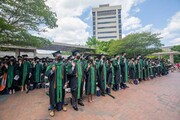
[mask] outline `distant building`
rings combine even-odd
[[[109,41],[111,39],[118,39],[122,38],[122,33],[121,16],[121,5],[115,6],[109,6],[109,4],[104,4],[106,5],[101,5],[97,8],[93,8],[92,10],[93,22],[93,36],[97,39],[103,41]]]

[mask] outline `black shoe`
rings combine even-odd
[[[78,102],[79,105],[83,106],[85,105],[81,102]]]
[[[29,90],[27,90],[26,93],[27,95],[29,92]]]
[[[105,96],[105,94],[103,93],[100,94],[103,96]]]
[[[125,89],[125,88],[122,84],[120,87],[121,89]]]
[[[114,88],[112,88],[113,91],[118,91]]]
[[[78,107],[77,106],[73,106],[73,109],[76,111],[78,111]]]

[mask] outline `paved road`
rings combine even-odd
[[[153,80],[145,81],[137,86],[133,86],[131,85],[129,89],[125,90],[121,90],[117,92],[111,92],[117,98],[113,100],[110,96],[102,97],[95,97],[95,103],[88,103],[86,97],[84,102],[86,107],[80,107],[78,112],[73,110],[70,105],[67,106],[68,110],[67,112],[59,111],[61,112],[57,112],[54,118],[49,117],[48,110],[47,111],[49,101],[48,96],[45,95],[45,90],[43,89],[31,91],[29,94],[18,92],[14,95],[0,96],[0,120],[60,120],[180,120],[180,72],[174,72],[176,73],[171,73],[167,76],[159,77]]]

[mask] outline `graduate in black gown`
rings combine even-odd
[[[115,91],[119,90],[120,81],[121,77],[120,79],[121,75],[121,71],[119,62],[120,60],[120,56],[119,55],[115,55],[114,57],[113,64],[112,64],[114,68],[114,83],[113,90]]]
[[[129,70],[128,68],[129,72],[129,82],[132,84],[134,84],[134,80],[136,79],[136,65],[134,59],[135,58],[131,58],[131,60],[129,62],[129,68],[128,66]]]
[[[34,80],[36,88],[40,88],[39,87],[42,81],[41,78],[42,80],[43,70],[42,72],[43,68],[41,62],[40,64],[40,59],[37,57],[34,58],[35,61],[33,62],[35,62],[34,67],[34,76],[35,82]]]
[[[106,62],[105,64],[106,61],[104,60],[106,60],[104,55],[102,53],[100,60],[98,64],[99,64],[98,67],[99,67],[98,70],[98,86],[100,89],[102,97],[103,96],[105,96],[105,92],[107,85],[106,83],[107,75]]]
[[[70,80],[70,85],[72,96],[71,102],[74,110],[78,111],[78,107],[77,104],[82,105],[80,106],[84,106],[82,99],[83,90],[82,86],[83,78],[84,80],[83,76],[83,72],[82,63],[80,59],[80,54],[79,52],[75,50],[76,51],[72,51],[72,55],[74,56],[74,60],[72,62],[72,68],[70,69],[71,71],[69,73],[70,77],[71,75]]]
[[[122,89],[130,88],[126,85],[126,82],[128,82],[128,66],[126,57],[126,53],[124,52],[122,52],[122,55],[120,59],[121,71],[122,76],[122,80],[120,86]]]
[[[93,102],[93,96],[96,92],[96,74],[95,65],[93,57],[90,56],[88,62],[88,67],[86,69],[87,75],[86,84],[85,89],[86,87],[86,95],[88,95],[88,102]]]
[[[27,93],[28,93],[29,90],[28,87],[30,84],[30,79],[32,75],[32,66],[29,60],[28,59],[28,55],[22,55],[23,57],[23,70],[22,83],[21,90],[23,93],[24,89],[24,87]]]
[[[22,64],[23,60],[22,56],[18,56],[17,67],[17,72],[18,70],[17,74],[19,77],[18,81],[18,85],[22,85],[23,71],[23,62]]]
[[[66,107],[64,105],[65,89],[67,86],[67,82],[68,84],[67,78],[65,66],[62,61],[63,59],[61,55],[61,53],[62,52],[58,51],[54,53],[53,54],[54,58],[55,57],[56,62],[48,66],[46,71],[47,71],[48,78],[50,83],[49,91],[50,105],[50,115],[52,118],[55,114],[55,109],[56,107],[57,111],[60,111],[62,109],[65,111],[67,111]],[[62,106],[62,108],[61,107],[59,106]]]

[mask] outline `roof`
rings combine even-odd
[[[36,48],[35,47],[23,46],[24,47],[20,46],[8,45],[0,45],[0,47],[5,48],[18,49],[31,50],[36,50]]]
[[[55,51],[59,50],[63,51],[67,51],[80,50],[85,51],[96,50],[94,48],[90,48],[87,46],[80,45],[70,44],[60,43],[54,42],[50,45],[42,48],[38,48],[38,49],[45,50],[51,50]]]
[[[179,54],[180,54],[180,52],[174,51],[170,52],[163,52],[153,53],[153,55],[169,55],[174,54],[172,55]]]

